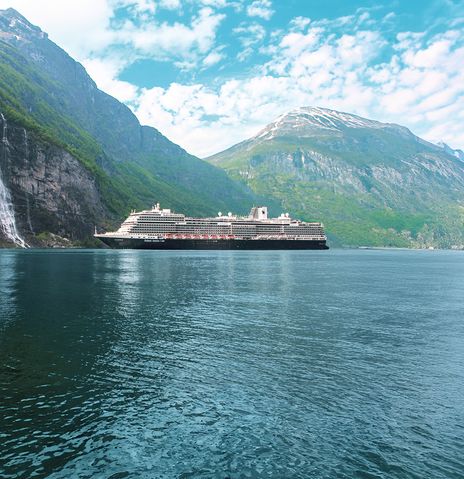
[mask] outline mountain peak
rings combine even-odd
[[[4,10],[0,10],[0,38],[3,36],[9,37],[14,36],[17,40],[26,39],[46,38],[49,36],[38,27],[30,23],[23,15],[13,8],[9,8]]]
[[[21,18],[27,21],[16,9],[10,7],[6,9],[0,9],[0,16],[15,17]]]
[[[464,161],[464,151],[463,151],[459,149],[454,149],[452,148],[447,144],[443,141],[440,141],[436,143],[437,146],[441,148],[447,153],[459,159],[460,160]]]
[[[365,127],[382,126],[383,124],[377,121],[366,119],[356,115],[320,107],[312,107],[309,106],[305,107],[300,107],[291,111],[286,115],[289,115],[306,118],[308,120],[315,121],[323,127],[334,129],[339,129],[340,126]]]
[[[411,134],[407,128],[396,125],[363,118],[353,114],[338,111],[320,107],[305,106],[296,108],[278,117],[275,121],[268,125],[258,133],[257,138],[270,140],[276,136],[293,136],[297,135],[301,137],[311,136],[323,134],[338,134],[350,128],[393,129],[407,135]]]

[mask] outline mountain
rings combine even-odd
[[[460,149],[454,149],[442,141],[437,143],[437,146],[441,147],[445,152],[454,156],[462,161],[464,161],[464,151]]]
[[[215,214],[218,210],[244,212],[257,200],[247,187],[232,180],[221,170],[189,154],[153,128],[141,125],[130,109],[99,89],[82,66],[49,39],[46,33],[31,24],[14,9],[0,11],[0,130],[3,138],[0,147],[0,241],[20,243],[18,237],[35,244],[48,235],[55,234],[74,240],[90,238],[94,226],[113,227],[133,208],[146,208],[158,200],[164,206],[191,214]]]
[[[357,246],[362,245],[410,247],[464,247],[464,162],[455,154],[421,139],[402,126],[365,119],[355,115],[321,108],[304,107],[296,109],[278,118],[253,137],[207,159],[211,163],[225,169],[232,178],[240,180],[258,194],[271,195],[280,200],[286,209],[294,215],[310,220],[322,220],[333,244]]]

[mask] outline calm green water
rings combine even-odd
[[[464,252],[415,251],[209,252],[100,251],[4,251],[0,251],[0,477],[5,478],[360,478],[464,478]]]

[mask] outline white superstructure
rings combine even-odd
[[[248,216],[239,216],[229,213],[225,215],[219,212],[217,217],[199,218],[194,218],[173,212],[169,209],[162,209],[158,203],[151,209],[138,212],[133,211],[116,232],[97,234],[96,237],[107,237],[131,239],[161,238],[168,239],[209,239],[213,238],[222,239],[266,239],[313,240],[317,241],[326,240],[326,236],[322,224],[318,222],[304,222],[293,219],[287,213],[275,218],[268,218],[268,212],[266,206],[253,207]]]

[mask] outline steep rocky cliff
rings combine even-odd
[[[0,146],[0,224],[3,240],[18,246],[43,244],[38,233],[50,232],[74,240],[82,240],[91,236],[95,224],[104,224],[105,218],[110,216],[102,201],[94,178],[84,166],[66,150],[39,140],[34,133],[12,122],[8,122],[4,115],[0,112],[0,130],[2,140]]]
[[[333,244],[422,247],[464,247],[464,163],[458,153],[424,141],[402,126],[365,119],[358,116],[326,109],[308,107],[292,111],[271,123],[254,137],[210,158],[210,162],[225,169],[232,178],[240,179],[258,193],[270,195],[281,200],[287,210],[296,215],[309,219],[320,219],[325,223]]]

